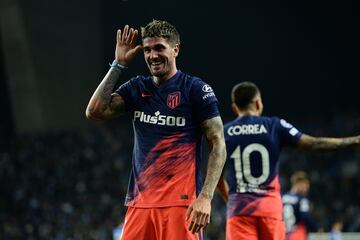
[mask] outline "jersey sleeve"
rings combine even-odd
[[[133,102],[134,100],[133,93],[135,81],[135,79],[133,78],[119,86],[119,88],[114,92],[120,95],[123,99],[125,103],[126,112],[133,108]]]
[[[301,132],[297,129],[291,124],[286,121],[287,120],[277,118],[277,122],[279,130],[279,135],[282,145],[293,145],[297,144],[300,138],[303,133]]]
[[[206,84],[206,83],[199,79],[195,80],[191,88],[190,93],[190,100],[192,104],[194,109],[193,110],[195,114],[197,119],[201,122],[203,121],[220,115],[218,107],[218,101],[214,92],[210,85]]]
[[[306,198],[302,198],[299,203],[299,211],[302,212],[309,212],[310,206],[309,207],[309,202]]]
[[[307,198],[302,198],[299,203],[299,220],[302,220],[309,231],[317,231],[318,229],[318,225],[311,216],[309,212],[310,210],[310,204]]]

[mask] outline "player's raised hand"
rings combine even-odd
[[[203,228],[207,228],[206,227],[210,222],[211,202],[211,200],[203,197],[199,196],[189,207],[186,213],[186,220],[187,222],[190,218],[191,215],[191,220],[189,224],[189,228],[188,228],[193,234],[200,231],[202,227]]]
[[[117,40],[115,52],[115,58],[117,62],[124,65],[128,65],[139,51],[141,50],[142,46],[136,44],[137,39],[138,35],[138,30],[131,28],[127,25],[126,24],[122,32],[120,29],[117,32]]]

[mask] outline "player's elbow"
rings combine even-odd
[[[86,109],[85,114],[87,119],[92,120],[96,120],[97,119],[95,113],[94,112],[89,110],[90,109]]]
[[[93,121],[103,121],[106,119],[101,115],[103,114],[99,114],[97,111],[87,108],[85,112],[86,118]]]

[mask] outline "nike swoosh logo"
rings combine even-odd
[[[150,97],[151,95],[152,94],[142,93],[141,92],[141,97]]]

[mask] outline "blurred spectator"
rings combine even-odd
[[[123,223],[121,223],[117,225],[113,230],[113,240],[120,240],[121,235],[122,233],[123,227]]]
[[[330,240],[342,240],[342,238],[341,233],[343,225],[341,221],[337,221],[333,223],[330,234]]]

